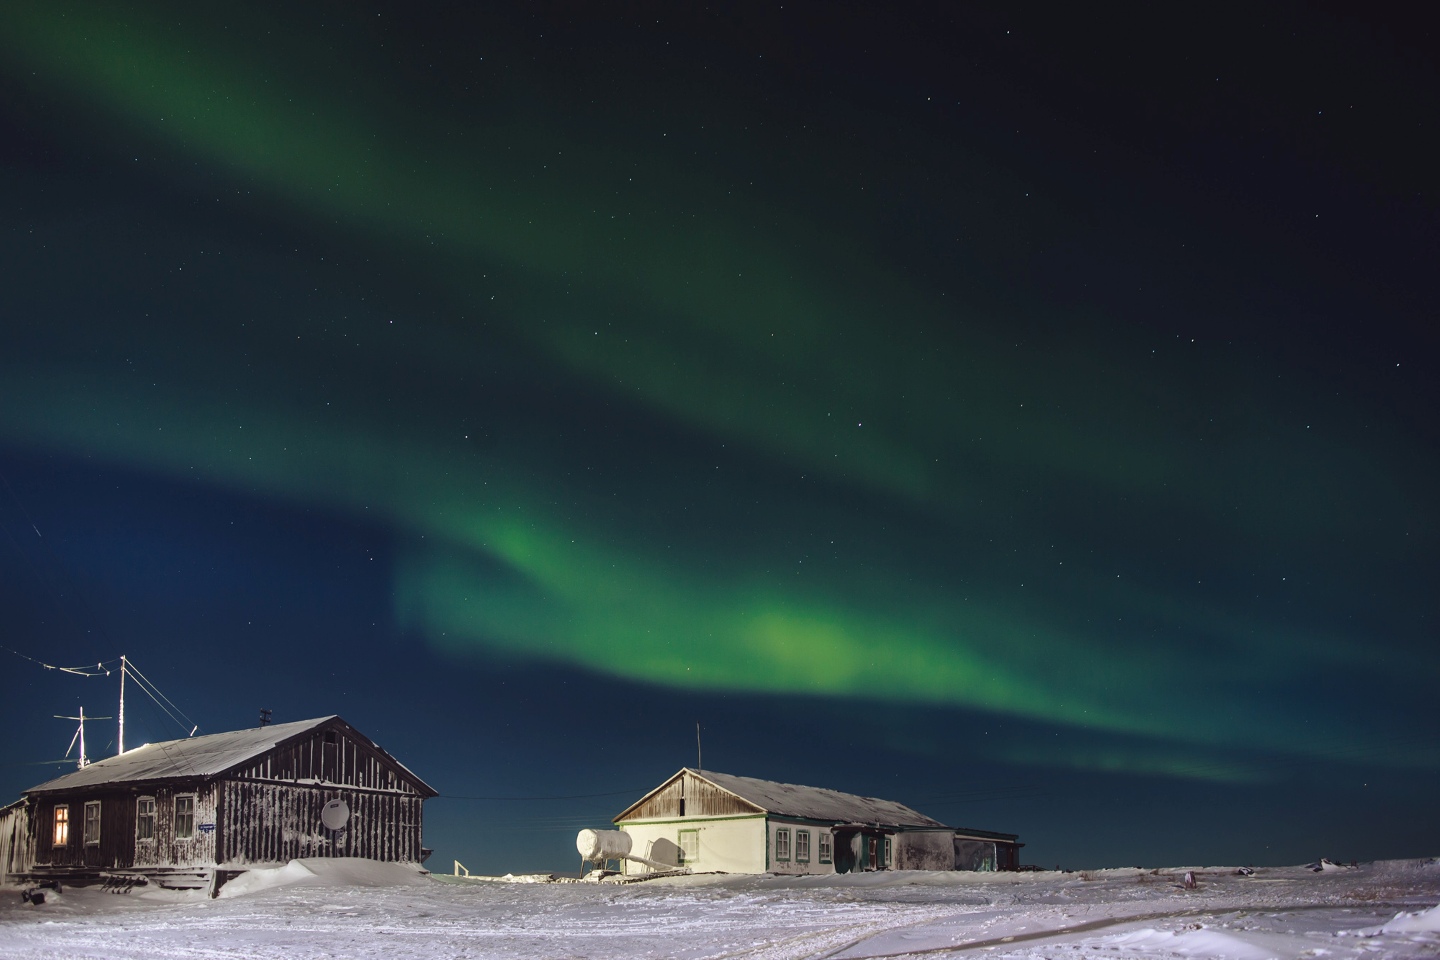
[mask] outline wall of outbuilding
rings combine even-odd
[[[31,812],[28,803],[15,803],[0,812],[0,883],[8,882],[20,875],[27,873],[33,864],[33,842],[29,826]]]
[[[953,832],[948,830],[911,830],[898,833],[893,840],[893,868],[900,870],[917,870],[948,871],[956,868],[953,846]]]

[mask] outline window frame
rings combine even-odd
[[[53,809],[52,824],[52,846],[60,847],[68,846],[69,826],[69,803],[56,803]]]
[[[811,863],[811,830],[796,828],[794,836],[794,863]]]
[[[680,850],[680,862],[682,866],[698,862],[698,853],[699,849],[698,838],[699,829],[680,829],[678,833],[677,844]],[[693,852],[687,852],[687,841],[689,842]]]
[[[790,838],[791,832],[790,827],[777,827],[775,833],[775,854],[774,858],[776,862],[791,862],[791,842]]]
[[[893,838],[888,835],[883,838],[882,857],[882,866],[887,869],[892,867],[893,863]]]
[[[829,864],[833,863],[833,833],[828,830],[823,830],[819,832],[818,854],[818,862],[822,864]]]
[[[175,840],[194,840],[196,833],[196,794],[177,794],[173,801],[173,823]],[[189,804],[188,817],[188,832],[182,832],[182,815],[180,807],[182,800],[188,800]]]
[[[136,807],[136,843],[153,843],[156,839],[156,825],[157,803],[155,796],[142,796],[137,798]],[[142,832],[141,825],[148,822],[148,832]]]
[[[101,800],[94,801],[85,801],[83,809],[83,846],[99,846],[101,834]]]

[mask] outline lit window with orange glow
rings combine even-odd
[[[67,804],[57,804],[54,811],[53,845],[62,847],[68,843],[69,809]]]

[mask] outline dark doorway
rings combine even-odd
[[[858,836],[857,831],[837,829],[834,834],[834,867],[837,874],[852,872],[857,869]]]

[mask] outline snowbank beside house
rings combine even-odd
[[[220,890],[219,897],[225,899],[248,895],[261,891],[295,884],[341,886],[380,887],[426,882],[426,876],[416,864],[385,863],[359,858],[308,858],[300,860],[292,860],[282,866],[248,868],[245,873],[225,884]]]

